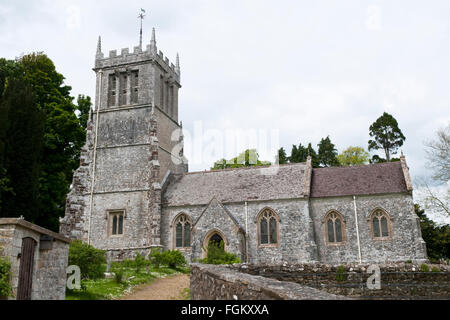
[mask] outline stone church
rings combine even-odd
[[[104,56],[99,39],[95,61],[96,85],[95,111],[91,110],[88,124],[86,145],[82,148],[80,167],[74,174],[72,188],[67,198],[65,217],[61,219],[60,230],[67,237],[82,240],[98,248],[107,250],[109,259],[116,260],[134,256],[136,253],[147,254],[152,248],[179,249],[189,261],[205,257],[209,240],[218,241],[223,240],[226,251],[237,254],[243,262],[276,264],[317,262],[333,264],[351,262],[426,261],[426,247],[421,235],[419,220],[414,211],[411,180],[404,155],[399,162],[347,167],[313,169],[309,158],[305,163],[282,165],[276,168],[248,168],[195,172],[188,172],[188,163],[183,154],[183,136],[178,114],[178,94],[180,87],[180,65],[178,55],[175,65],[157,49],[155,30],[147,47],[137,46],[131,53],[127,47],[118,54],[115,50]]]

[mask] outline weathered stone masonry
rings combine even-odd
[[[284,165],[266,168],[246,168],[188,173],[187,161],[183,154],[183,136],[178,117],[178,91],[181,87],[179,58],[174,66],[157,50],[154,32],[147,48],[135,47],[133,53],[123,48],[120,55],[114,50],[105,59],[99,39],[94,70],[97,76],[96,109],[89,116],[86,145],[82,149],[80,167],[74,174],[72,189],[67,198],[66,215],[61,221],[61,232],[71,239],[82,239],[99,248],[108,250],[110,259],[122,259],[137,253],[146,254],[151,248],[178,249],[191,261],[205,257],[208,240],[214,235],[224,240],[226,251],[235,253],[243,261],[253,263],[305,263],[318,262],[336,264],[347,262],[426,261],[426,249],[420,233],[418,218],[414,212],[411,181],[404,155],[400,162],[337,168],[312,168],[311,159],[304,163]],[[190,229],[177,236],[187,239],[180,248],[176,242],[180,216],[189,223]],[[263,221],[268,212],[271,218]]]

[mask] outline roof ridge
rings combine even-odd
[[[392,162],[373,163],[366,164],[362,164],[346,166],[341,166],[325,167],[313,168],[313,170],[322,169],[343,169],[358,168],[376,166],[387,165],[400,164],[400,161],[390,161]]]

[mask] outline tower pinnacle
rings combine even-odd
[[[101,43],[101,36],[99,36],[98,39],[97,50],[96,54],[96,58],[103,58],[102,48]]]
[[[141,12],[138,17],[141,21],[140,30],[140,37],[139,46],[142,50],[142,32],[143,34],[142,28],[143,20],[145,16],[145,10],[141,8]]]
[[[180,66],[179,55],[177,52],[176,61],[176,68],[175,70],[177,74],[180,74]]]
[[[156,40],[156,35],[155,28],[153,28],[152,31],[151,44],[150,42],[151,46],[151,51],[155,54],[157,53]]]

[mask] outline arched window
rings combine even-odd
[[[190,220],[185,214],[181,214],[175,221],[174,225],[175,227],[175,247],[177,248],[190,247],[191,245],[191,228],[192,224]]]
[[[278,218],[274,211],[270,209],[264,209],[259,216],[259,233],[260,245],[278,245]]]
[[[371,222],[373,238],[378,239],[386,239],[390,238],[391,233],[390,230],[390,219],[387,213],[380,209],[377,209],[372,213],[371,218]]]
[[[343,218],[337,211],[332,211],[327,214],[325,218],[326,228],[326,232],[327,242],[330,244],[342,244],[345,240],[345,224]]]

